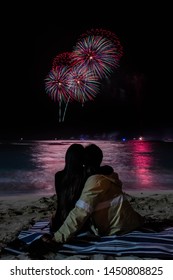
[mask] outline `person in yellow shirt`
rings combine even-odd
[[[92,229],[97,236],[105,236],[117,234],[124,234],[132,231],[142,226],[144,222],[144,218],[132,208],[131,203],[127,200],[122,188],[122,183],[118,175],[115,171],[109,172],[102,172],[101,164],[103,156],[102,150],[96,144],[91,144],[85,147],[85,171],[88,176],[80,197],[76,203],[74,208],[70,211],[62,226],[55,232],[52,240],[61,243],[67,242],[78,233],[86,221],[90,220],[92,224]],[[107,168],[111,171],[109,166],[102,169]]]

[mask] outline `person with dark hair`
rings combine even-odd
[[[94,174],[100,174],[107,175],[112,173],[113,172],[113,168],[112,167],[107,165],[101,166],[102,161],[103,157],[103,153],[102,151],[97,145],[93,144],[90,144],[85,147],[85,157],[84,161],[85,171],[85,177],[86,179],[90,176]]]
[[[70,145],[67,150],[65,156],[65,166],[63,170],[56,172],[55,177],[55,188],[57,199],[57,203],[56,210],[55,214],[52,215],[51,220],[51,224],[50,226],[51,232],[57,231],[63,223],[71,210],[74,208],[76,203],[80,196],[86,180],[89,176],[96,172],[96,167],[98,173],[101,172],[104,174],[109,174],[113,172],[112,167],[108,166],[104,166],[100,167],[103,156],[102,150],[93,144],[89,145],[89,151],[90,152],[86,153],[88,148],[84,148],[81,144],[73,143],[75,144]],[[89,229],[89,222],[83,226],[83,230]],[[95,168],[90,165],[86,163],[93,161]],[[96,158],[100,159],[98,165],[94,162]],[[84,168],[85,161],[88,168]],[[91,160],[94,158],[94,161]]]
[[[92,228],[95,234],[99,236],[128,233],[142,226],[144,221],[143,217],[133,209],[130,203],[126,198],[122,190],[122,183],[117,173],[115,172],[108,166],[101,167],[100,165],[102,161],[103,155],[102,151],[96,144],[89,144],[85,149],[85,170],[87,179],[80,197],[77,201],[74,208],[70,212],[62,225],[57,232],[55,232],[52,240],[60,243],[64,243],[70,240],[73,236],[77,234],[87,220],[92,220]]]
[[[83,166],[84,162],[84,146],[75,142],[74,144],[70,145],[67,150],[65,156],[65,166],[63,170],[59,171],[55,174],[55,188],[57,199],[57,205],[55,214],[51,217],[51,231],[54,232],[58,230],[65,220],[69,213],[75,206],[76,201],[78,200],[82,191],[84,184],[85,175]]]

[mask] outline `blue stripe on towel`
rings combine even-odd
[[[39,233],[35,232],[27,232],[27,233],[22,231],[19,235],[18,238],[24,242],[29,245],[30,244],[34,241],[40,238],[43,234],[38,232]]]
[[[48,233],[49,233],[49,227],[50,225],[49,220],[43,220],[36,222],[30,229],[26,231],[26,230],[21,231],[18,237],[19,239],[29,245],[30,244],[34,241],[40,238],[43,234]]]
[[[60,253],[77,254],[87,254],[96,253],[109,254],[119,256],[124,256],[133,255],[141,257],[150,258],[173,259],[173,227],[160,232],[150,233],[146,233],[138,231],[131,232],[122,236],[116,236],[118,235],[111,236],[101,237],[99,241],[96,241],[82,242],[82,240],[76,241],[70,243],[64,244],[62,250],[59,250]]]
[[[119,236],[118,235],[99,237],[93,236],[87,233],[78,235],[75,239],[68,243],[63,244],[61,248],[58,252],[60,253],[69,254],[107,254],[117,256],[129,256],[129,255],[147,258],[168,259],[173,259],[173,227],[171,227],[166,229],[161,232],[148,232],[134,231],[130,233]],[[49,220],[43,220],[35,223],[29,230],[25,230],[21,231],[18,237],[19,239],[27,244],[31,244],[35,240],[41,237],[45,233],[49,233]]]

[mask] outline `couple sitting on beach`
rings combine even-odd
[[[122,190],[122,184],[117,173],[109,165],[101,166],[103,155],[102,151],[96,144],[90,144],[84,148],[81,144],[72,144],[67,150],[65,157],[65,166],[62,171],[58,171],[55,175],[55,186],[57,197],[57,208],[55,213],[51,219],[51,228],[52,236],[43,236],[43,241],[48,242],[55,242],[59,244],[70,241],[75,235],[82,231],[91,230],[96,236],[102,236],[128,233],[142,226],[144,222],[143,217],[133,209],[130,203],[126,198]]]

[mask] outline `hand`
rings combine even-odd
[[[59,247],[63,244],[58,243],[52,235],[48,234],[44,234],[41,238],[42,242],[43,242],[43,246],[49,250],[55,252],[55,253],[59,251],[58,250],[61,248]]]
[[[52,242],[50,241],[58,243],[55,238],[55,237],[50,234],[46,233],[41,237],[42,241],[47,242]]]
[[[53,238],[51,234],[45,233],[41,238],[41,239],[43,242],[47,242],[52,241]]]

